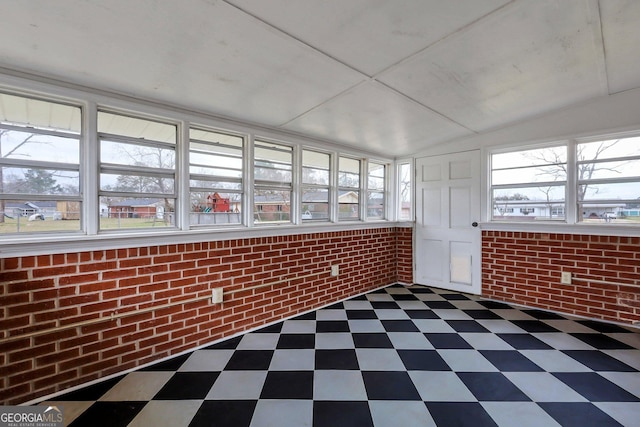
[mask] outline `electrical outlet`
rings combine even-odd
[[[215,288],[213,289],[212,290],[212,302],[213,304],[222,303],[223,301],[223,288]]]
[[[337,265],[332,265],[331,268],[331,276],[335,276],[334,277],[339,275],[339,266]]]
[[[561,275],[561,283],[564,284],[571,284],[571,281],[572,277],[571,272],[562,272]]]

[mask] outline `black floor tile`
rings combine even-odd
[[[411,320],[382,320],[381,322],[386,332],[419,332],[419,330]]]
[[[425,336],[436,349],[472,349],[473,347],[457,334],[455,333],[424,333]]]
[[[154,397],[153,400],[177,400],[200,399],[204,399],[212,387],[219,375],[219,372],[176,372]]]
[[[537,404],[560,424],[564,427],[584,427],[588,426],[601,427],[622,427],[622,425],[608,415],[592,404],[587,402],[542,402]]]
[[[593,372],[564,372],[562,373],[553,373],[553,375],[590,401],[593,402],[639,402],[640,399],[603,377]]]
[[[141,371],[176,371],[191,355],[191,353],[187,353],[170,359],[162,362],[157,363],[147,367],[141,369]]]
[[[447,320],[446,322],[457,332],[489,332],[487,329],[477,322],[473,320]]]
[[[469,300],[469,299],[466,295],[458,293],[453,293],[451,294],[441,294],[442,297],[447,300],[451,301],[455,300],[456,301]]]
[[[515,309],[514,307],[502,302],[483,300],[479,300],[478,303],[489,309]]]
[[[225,370],[266,370],[269,368],[274,350],[236,350],[225,367]]]
[[[523,312],[537,319],[542,320],[561,320],[566,318],[556,313],[551,312],[542,310],[532,309],[524,309]]]
[[[420,396],[407,372],[403,371],[396,372],[390,371],[363,371],[362,374],[367,394],[369,400],[402,400],[406,401],[417,400],[421,400]]]
[[[371,301],[371,306],[375,309],[400,309],[400,308],[396,302],[388,301]]]
[[[591,320],[578,320],[577,322],[594,330],[603,333],[634,333],[628,329],[624,328],[624,327],[613,324]]]
[[[333,350],[315,350],[315,369],[342,370],[355,370],[359,369],[359,366],[355,350],[351,349],[337,349]]]
[[[631,372],[637,372],[637,370],[630,366],[598,350],[565,350],[562,352],[595,371],[608,371]]]
[[[552,347],[535,337],[529,334],[502,334],[498,333],[497,336],[498,336],[510,345],[516,349],[521,350],[532,350],[534,349],[539,350],[552,349]]]
[[[260,329],[253,331],[253,333],[280,333],[283,325],[283,322],[278,322],[278,323],[270,325]]]
[[[72,422],[68,426],[73,427],[91,426],[94,427],[124,427],[128,425],[143,408],[148,402],[127,401],[125,402],[96,402],[92,405]],[[45,424],[34,423],[33,425],[45,425]],[[16,426],[26,425],[19,423]],[[12,425],[10,422],[8,425]]]
[[[513,350],[480,350],[480,353],[496,367],[503,372],[535,372],[544,371],[540,367],[517,351]]]
[[[364,295],[360,295],[355,297],[350,298],[349,301],[368,301],[368,300],[365,293]]]
[[[364,309],[362,310],[346,310],[346,312],[347,318],[351,320],[356,319],[376,319],[378,318],[376,314],[375,310],[370,310]]]
[[[424,301],[425,304],[431,309],[457,309],[455,306],[448,301]]]
[[[368,403],[364,401],[316,401],[313,405],[313,427],[373,427],[373,422]]]
[[[426,406],[437,426],[443,426],[447,427],[451,426],[464,427],[468,426],[479,427],[495,427],[497,425],[481,405],[476,402],[426,402]]]
[[[204,348],[206,349],[231,349],[235,350],[240,342],[242,340],[243,336],[236,336],[238,337],[231,338],[215,344],[214,344]]]
[[[348,322],[339,320],[325,320],[321,321],[316,321],[316,333],[341,332],[348,332],[350,331]]]
[[[541,321],[537,320],[512,320],[511,322],[522,329],[526,331],[531,333],[544,332],[559,332],[557,329]]]
[[[310,311],[310,312],[302,314],[299,316],[297,316],[290,320],[316,320],[316,312],[314,311]]]
[[[267,375],[260,397],[262,399],[313,399],[313,371],[270,371]]]
[[[503,318],[492,311],[488,309],[470,309],[462,311],[474,319],[491,320],[498,320]]]
[[[412,319],[439,319],[439,316],[434,312],[430,309],[428,309],[425,304],[425,309],[423,310],[406,310],[407,315]]]
[[[391,294],[392,298],[396,301],[414,301],[418,300],[418,298],[412,294]]]
[[[603,334],[597,333],[571,333],[572,336],[588,344],[597,349],[606,349],[610,350],[615,349],[632,349],[632,347],[615,339]]]
[[[210,401],[204,401],[189,425],[189,427],[249,427],[257,402],[256,400],[212,400]]]
[[[407,370],[444,371],[450,371],[451,369],[449,366],[435,350],[399,350],[397,351]]]
[[[332,309],[344,309],[344,307],[343,302],[338,302],[324,308],[321,310]]]
[[[517,387],[512,383],[500,372],[458,372],[457,374],[474,396],[480,401],[530,401],[530,399]]]
[[[56,397],[56,400],[67,401],[93,401],[97,400],[119,382],[126,375],[122,375],[117,377],[103,381],[97,383]]]
[[[417,294],[433,294],[434,292],[433,290],[427,287],[421,286],[415,286],[407,289],[410,289],[412,293]]]
[[[278,340],[276,349],[315,349],[315,334],[281,334]]]
[[[387,334],[385,333],[353,333],[352,335],[354,342],[356,348],[394,348]]]

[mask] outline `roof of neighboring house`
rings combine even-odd
[[[37,202],[22,202],[24,203],[6,202],[5,204],[5,208],[9,208],[29,210],[33,209],[37,210],[45,208],[57,208],[57,202],[53,201],[39,201]]]
[[[112,207],[128,207],[149,206],[154,206],[162,201],[161,199],[139,198],[132,198],[110,203],[109,206]]]

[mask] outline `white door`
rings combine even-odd
[[[414,279],[415,283],[474,294],[481,294],[481,233],[478,223],[480,219],[480,151],[474,151],[421,158],[416,160],[416,191],[415,270]]]

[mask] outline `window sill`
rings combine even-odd
[[[482,231],[502,231],[525,232],[554,233],[588,235],[617,236],[623,236],[635,237],[640,236],[640,223],[637,225],[617,224],[613,222],[608,224],[568,224],[564,222],[517,222],[485,222],[480,224]]]

